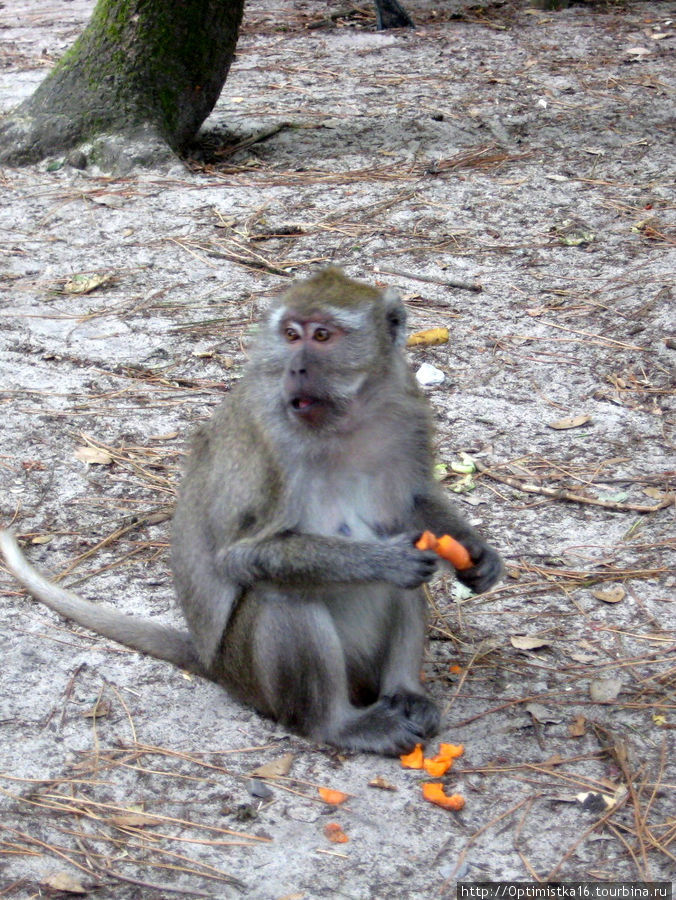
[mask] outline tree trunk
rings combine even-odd
[[[244,0],[99,0],[84,32],[32,95],[0,125],[0,162],[19,164],[34,162],[48,155],[61,152],[103,133],[160,140],[178,152],[192,139],[218,99],[234,55]]]

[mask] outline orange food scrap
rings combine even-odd
[[[425,530],[416,543],[417,548],[423,550],[434,550],[438,555],[447,560],[458,570],[462,570],[470,568],[473,564],[468,551],[464,546],[449,535],[444,535],[437,539],[433,533]]]
[[[431,531],[424,531],[414,546],[421,550],[436,550],[437,544],[437,538]]]
[[[334,843],[345,843],[349,841],[348,837],[344,832],[338,823],[327,823],[324,827],[323,831],[328,840]]]
[[[349,795],[341,791],[322,787],[318,787],[318,791],[321,797],[327,804],[336,805],[342,804],[344,802],[349,798]]]
[[[456,745],[449,743],[440,743],[438,757],[445,759],[454,759],[464,755],[464,745]]]
[[[439,777],[445,774],[452,765],[453,760],[449,758],[444,758],[440,756],[430,758],[425,758],[423,761],[423,767],[428,774],[433,777]]]
[[[449,535],[444,535],[437,540],[436,552],[442,557],[450,562],[456,569],[461,570],[471,568],[473,564],[468,551],[464,546]]]
[[[423,769],[423,751],[422,744],[417,744],[412,752],[408,754],[401,755],[400,760],[403,767],[414,769]]]
[[[457,794],[447,795],[444,790],[444,784],[437,782],[433,783],[429,782],[422,785],[423,797],[428,801],[449,810],[457,811],[462,809],[465,804],[465,800],[461,795]]]

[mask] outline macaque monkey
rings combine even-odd
[[[296,283],[274,305],[256,343],[243,378],[195,438],[173,518],[172,565],[177,593],[190,630],[187,634],[92,604],[49,583],[29,566],[9,532],[0,533],[0,543],[11,571],[36,598],[82,625],[126,645],[210,677],[267,716],[312,739],[347,749],[397,755],[438,732],[440,712],[419,683],[426,621],[422,584],[433,576],[439,557],[414,545],[423,529],[456,537],[468,550],[474,565],[457,576],[478,593],[490,587],[501,574],[501,558],[451,506],[432,476],[431,413],[409,370],[402,349],[405,339],[405,309],[397,294],[350,280],[337,268],[328,268],[310,279]]]

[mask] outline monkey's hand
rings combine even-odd
[[[436,570],[439,558],[434,551],[421,551],[415,547],[415,541],[420,537],[419,533],[408,533],[389,538],[382,547],[389,551],[383,579],[402,588],[410,589],[415,588],[430,580]]]
[[[460,570],[456,573],[458,579],[476,593],[482,593],[489,589],[500,577],[503,571],[502,561],[498,553],[489,545],[477,540],[467,542],[463,541],[474,564],[471,568]]]

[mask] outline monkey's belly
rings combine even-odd
[[[238,698],[253,705],[264,714],[277,719],[276,710],[265,699],[269,694],[265,684],[272,674],[268,662],[275,657],[280,645],[292,641],[297,659],[302,657],[307,678],[313,678],[312,669],[321,670],[326,659],[337,655],[347,680],[347,688],[352,704],[364,706],[374,702],[380,694],[383,673],[401,622],[406,614],[407,593],[384,583],[331,586],[309,585],[297,590],[287,587],[282,591],[277,585],[260,583],[242,598],[226,629],[216,674]],[[275,610],[274,628],[270,629],[270,611]]]

